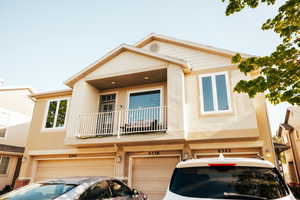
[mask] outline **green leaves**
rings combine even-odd
[[[274,4],[276,0],[243,0],[228,0],[229,2],[226,11],[226,15],[228,16],[235,13],[240,11],[246,7],[255,8],[259,5],[260,2],[265,3],[267,3],[269,5]],[[221,0],[224,2],[227,0]]]
[[[256,71],[260,74],[251,80],[242,80],[235,86],[234,90],[240,93],[247,93],[252,98],[259,93],[265,93],[266,98],[273,104],[277,104],[281,102],[288,102],[294,105],[300,105],[300,23],[300,0],[287,0],[279,9],[277,15],[272,19],[268,19],[262,26],[262,30],[272,30],[282,38],[282,43],[277,46],[276,50],[269,55],[262,57],[251,57],[244,60],[239,53],[232,57],[232,63],[239,64],[240,71],[247,75],[252,72]],[[226,11],[226,16],[240,11],[246,7],[255,8],[261,3],[274,4],[276,0],[228,0],[229,2]],[[224,2],[227,0],[221,0]]]

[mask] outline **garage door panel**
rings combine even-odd
[[[71,176],[114,176],[114,166],[115,160],[112,158],[107,158],[103,159],[81,159],[59,160],[42,160],[38,161],[38,165],[36,175],[35,181],[37,181],[52,178],[57,178]]]
[[[137,157],[132,159],[132,186],[136,187],[144,192],[148,195],[150,200],[158,200],[162,199],[166,191],[168,186],[174,169],[177,164],[180,160],[179,156],[166,156],[162,157]]]

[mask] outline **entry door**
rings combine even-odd
[[[116,94],[105,94],[107,95],[102,95],[100,96],[99,109],[98,122],[97,131],[97,135],[101,135],[112,134],[113,132],[114,123],[115,115],[115,110],[116,98]]]

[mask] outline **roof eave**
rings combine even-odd
[[[141,40],[137,42],[134,46],[141,48],[147,44],[154,40],[163,41],[167,42],[174,43],[187,46],[201,50],[207,51],[224,55],[225,56],[229,56],[231,57],[238,53],[239,52],[236,52],[224,49],[217,48],[212,46],[204,45],[188,41],[178,39],[163,35],[152,33],[150,34]],[[254,57],[255,55],[246,54],[244,53],[240,53],[243,59],[244,58]]]
[[[117,48],[107,54],[89,66],[73,76],[63,83],[71,88],[72,88],[76,81],[80,80],[82,76],[83,76],[93,71],[96,66],[100,64],[101,65],[102,65],[109,61],[124,51],[131,51],[131,52],[143,55],[157,59],[161,60],[178,65],[182,66],[185,73],[187,73],[191,71],[191,69],[188,63],[182,60],[177,59],[175,58],[169,57],[155,53],[142,49],[137,48],[126,44],[122,44]]]

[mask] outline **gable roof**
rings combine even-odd
[[[72,93],[72,89],[64,89],[60,90],[56,90],[52,91],[41,92],[30,95],[28,96],[35,99],[44,98],[50,98],[54,97],[63,96],[71,95]]]
[[[190,69],[189,65],[186,61],[168,56],[155,53],[129,45],[125,44],[123,44],[111,51],[95,62],[74,75],[66,81],[64,82],[67,86],[72,87],[76,81],[77,81],[86,75],[90,73],[99,67],[99,65],[102,65],[111,60],[115,57],[119,55],[121,53],[125,51],[128,51],[153,58],[161,60],[175,64],[182,66],[184,71],[186,72],[190,71]]]
[[[32,94],[34,94],[34,90],[30,87],[23,86],[17,87],[9,87],[1,86],[0,88],[0,92],[5,91],[10,91],[23,90],[27,90]]]
[[[214,46],[205,45],[189,41],[179,39],[163,35],[154,33],[151,33],[143,39],[136,43],[135,46],[139,48],[141,48],[148,44],[149,43],[154,40],[156,40],[181,46],[182,46],[195,49],[213,53],[225,56],[234,56],[234,55],[239,52],[236,52],[224,49],[213,47]],[[248,57],[252,57],[255,55],[240,53],[242,57],[246,58]]]

